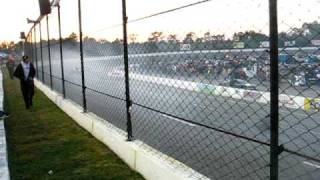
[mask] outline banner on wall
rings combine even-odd
[[[320,111],[320,98],[306,98],[305,101],[304,109],[307,111],[313,110],[318,111]]]

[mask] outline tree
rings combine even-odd
[[[5,41],[3,41],[0,45],[0,49],[8,49],[7,46],[8,43]]]
[[[109,41],[105,39],[101,38],[103,39],[99,39],[98,41],[100,44],[104,44],[109,43]]]
[[[204,42],[204,38],[200,37],[198,38],[196,38],[195,43],[200,43]]]
[[[96,39],[91,37],[86,36],[83,38],[83,42],[88,43],[96,43]]]
[[[204,37],[203,38],[205,42],[210,41],[211,41],[211,33],[210,32],[206,32],[205,34],[204,32]]]
[[[67,38],[68,41],[75,42],[78,40],[78,37],[76,33],[72,32]]]
[[[296,27],[294,27],[290,28],[288,32],[282,32],[279,34],[280,44],[285,42],[286,41],[295,41],[295,45],[299,47],[307,46],[310,45],[312,39],[320,39],[320,24],[316,21],[315,21],[311,23],[303,23],[303,24],[300,28]]]
[[[123,40],[118,38],[117,38],[113,41],[111,42],[114,44],[122,44],[123,42]]]
[[[286,32],[280,32],[278,36],[279,41],[279,45],[280,47],[284,47],[285,41],[289,40],[288,39],[288,36]]]
[[[316,21],[315,21],[311,23],[304,23],[302,26],[302,32],[303,34],[306,38],[311,40],[312,39],[319,39],[320,37],[320,24]]]
[[[236,32],[238,33],[234,33],[232,39],[234,41],[242,41],[242,36],[243,38],[244,34],[243,32]]]
[[[154,32],[153,31],[148,39],[149,42],[158,42],[163,41],[164,37],[164,36],[163,32],[157,31]]]
[[[135,43],[137,39],[138,35],[139,34],[137,34],[131,33],[133,34],[129,34],[128,40],[129,38],[129,43]]]
[[[177,39],[177,35],[175,34],[170,34],[169,36],[168,34],[167,41],[167,42],[172,43],[177,43],[180,41]]]
[[[266,35],[262,33],[253,31],[254,30],[251,30],[249,31],[234,33],[233,37],[233,41],[239,41],[244,42],[246,47],[249,48],[256,48],[260,46],[260,42],[264,41],[268,41],[269,37]]]
[[[189,44],[193,43],[196,37],[195,38],[195,33],[194,32],[191,32],[187,33],[183,41],[183,43]]]
[[[224,41],[225,40],[225,36],[223,33],[222,35],[218,34],[219,35],[213,35],[212,38],[213,41]]]
[[[290,28],[290,32],[289,30],[288,34],[289,39],[291,37],[295,38],[301,35],[302,35],[302,29],[294,27],[295,28]]]
[[[8,51],[12,51],[19,47],[19,43],[14,43],[14,41],[6,42],[8,41],[4,41],[0,43],[0,49],[6,50]]]

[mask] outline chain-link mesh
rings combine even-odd
[[[51,75],[50,70],[51,66],[50,61],[50,48],[48,45],[48,37],[49,31],[47,27],[47,21],[46,17],[44,17],[41,23],[41,36],[42,50],[41,48],[42,53],[43,69],[44,78],[44,82],[47,86],[51,87]]]
[[[59,92],[66,92],[66,97],[121,129],[133,134],[134,138],[145,142],[141,146],[151,146],[148,150],[170,163],[175,159],[211,179],[272,179],[272,168],[276,169],[279,179],[320,179],[319,137],[320,131],[319,121],[320,98],[319,94],[320,78],[320,24],[318,11],[320,4],[317,0],[312,0],[307,2],[278,0],[278,26],[269,22],[270,1],[260,1],[256,0],[244,1],[237,0],[217,1],[205,0],[201,1],[193,0],[176,1],[168,3],[157,1],[143,0],[138,10],[137,1],[128,1],[124,10],[120,1],[81,1],[83,36],[80,32],[78,0],[60,2],[61,12],[62,44],[59,43],[58,22],[58,13],[56,7],[49,16],[49,45],[47,40],[46,17],[41,20],[41,38],[38,23],[28,36],[27,42],[35,41],[33,51],[27,48],[26,52],[36,54],[39,79],[50,87],[50,71],[52,75],[53,89]],[[272,88],[271,59],[275,55],[279,68],[279,76],[279,95]],[[279,135],[273,128],[278,124],[271,119],[272,115],[271,94],[279,97]],[[278,54],[271,54],[272,47],[276,44],[271,45],[269,27],[278,28]],[[270,158],[272,151],[278,153],[279,167]],[[198,174],[191,173],[192,178],[204,178]],[[279,146],[275,146],[275,141],[271,137],[279,138]],[[128,14],[128,19],[122,17],[124,11]],[[81,52],[83,56],[84,67],[81,66]],[[79,45],[82,36],[83,48]],[[29,48],[32,43],[25,43]],[[128,71],[125,70],[128,61]],[[128,36],[126,40],[123,33]]]
[[[279,91],[280,95],[279,98],[280,104],[285,105],[280,110],[280,142],[288,152],[282,154],[279,158],[280,169],[279,170],[280,177],[284,179],[319,179],[320,175],[319,169],[320,157],[320,145],[319,138],[320,128],[319,124],[320,84],[320,53],[319,49],[320,41],[320,26],[319,11],[320,5],[318,1],[308,1],[308,3],[302,3],[298,1],[294,1],[291,9],[279,13],[279,44],[280,48],[279,55]],[[279,6],[282,10],[287,6],[285,1],[279,0]]]
[[[128,25],[130,41],[129,50],[131,96],[134,103],[133,110],[133,131],[137,138],[142,140],[155,148],[177,159],[212,179],[265,179],[269,177],[268,141],[270,133],[268,129],[269,123],[268,114],[270,107],[261,90],[266,91],[267,84],[263,83],[253,74],[259,63],[261,67],[267,66],[264,61],[269,61],[269,56],[263,49],[257,49],[256,36],[268,42],[268,37],[262,33],[268,26],[268,3],[236,3],[232,1],[222,2],[205,1],[201,4],[194,4],[189,7],[162,13],[155,12],[149,16],[147,8],[144,17],[130,20]],[[218,10],[233,11],[238,15],[228,19],[211,19],[222,12]],[[260,10],[253,18],[249,7]],[[196,19],[184,18],[197,11]],[[166,23],[170,19],[170,26],[162,27],[158,25]],[[217,24],[217,28],[211,29],[211,23]],[[260,17],[260,24],[256,24],[255,18]],[[247,36],[255,36],[250,40]],[[233,43],[229,43],[232,37]],[[144,26],[143,30],[138,27]],[[189,3],[199,3],[195,1]],[[200,18],[202,22],[197,22]],[[202,29],[210,29],[206,31]]]
[[[123,55],[122,30],[121,21],[122,23],[121,12],[121,1],[114,0],[108,1],[108,4],[113,6],[105,6],[106,3],[102,0],[98,0],[94,3],[87,1],[83,1],[83,5],[87,10],[83,11],[82,15],[83,19],[83,29],[84,33],[83,37],[84,51],[84,69],[86,81],[87,99],[88,110],[97,114],[123,130],[126,129],[126,114],[125,89]],[[109,19],[98,25],[94,26],[95,22],[91,20],[94,19],[98,10],[101,17],[113,16],[113,18]]]
[[[36,45],[37,49],[37,53],[38,67],[39,65],[38,69],[38,73],[41,81],[44,82],[44,77],[43,64],[43,60],[42,45],[43,47],[42,42],[42,31],[41,24],[40,22],[36,25],[37,33],[37,37],[36,35],[37,41],[36,40],[37,44]]]
[[[79,42],[79,27],[78,8],[77,10],[78,4],[78,0],[71,0],[69,1],[61,1],[61,26],[63,42],[63,53],[64,61],[65,85],[66,97],[69,98],[78,104],[82,106],[83,102],[82,100],[81,75],[80,51]],[[71,9],[68,7],[73,7]]]
[[[59,33],[58,29],[59,25],[58,18],[58,8],[53,8],[52,11],[50,15],[48,15],[50,36],[49,38],[50,42],[50,50],[51,62],[52,82],[53,89],[58,92],[62,94],[63,93],[62,86],[62,77],[60,53]]]

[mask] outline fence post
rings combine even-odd
[[[30,33],[31,31],[28,33],[27,40],[28,44],[27,47],[28,45],[28,50],[27,55],[33,60],[32,56],[34,55],[30,53],[34,52],[33,51],[32,40],[32,33]]]
[[[40,52],[41,64],[42,68],[41,66],[42,74],[42,82],[45,83],[44,74],[43,59],[42,44],[42,33],[41,26],[41,22],[39,19],[39,25],[40,39]]]
[[[51,53],[50,42],[49,27],[49,20],[48,15],[46,15],[46,19],[47,33],[47,38],[48,54],[49,65],[50,79],[50,88],[53,89],[52,77],[52,73],[51,58]]]
[[[60,8],[60,4],[57,4],[58,12],[58,19],[59,35],[59,41],[60,53],[61,67],[62,89],[62,93],[64,98],[66,97],[65,88],[64,70],[63,57],[62,41],[61,28],[61,19]]]
[[[34,29],[34,48],[35,46],[34,51],[35,55],[36,67],[36,72],[37,78],[39,81],[39,76],[38,72],[39,74],[38,67],[38,61],[37,52],[37,48],[36,33],[36,24],[34,24],[33,29],[34,27],[33,31]]]
[[[270,86],[270,115],[271,139],[270,154],[270,180],[278,180],[278,155],[280,154],[279,141],[279,94],[278,96],[279,91],[278,89],[279,87],[278,82],[279,84],[278,65],[278,33],[277,10],[277,0],[269,0],[269,20],[270,20],[269,24],[270,28],[270,59],[271,63]]]
[[[86,112],[87,112],[86,95],[86,88],[85,83],[84,70],[83,53],[83,49],[82,32],[82,27],[81,10],[81,0],[78,0],[78,9],[79,25],[79,33],[80,49],[80,54],[81,66],[81,70],[82,86],[83,103],[83,111]]]
[[[128,141],[132,141],[133,137],[132,132],[131,110],[132,106],[132,102],[130,98],[129,74],[128,61],[128,51],[127,32],[127,22],[126,5],[126,0],[122,0],[122,7],[123,25],[123,38],[124,56],[124,61],[125,79],[125,84],[126,102],[127,120],[127,135]]]

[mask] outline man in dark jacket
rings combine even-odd
[[[20,83],[23,96],[26,107],[28,110],[31,106],[32,108],[32,99],[34,95],[34,85],[33,78],[34,78],[36,73],[35,69],[33,65],[29,60],[28,56],[23,56],[22,58],[22,62],[18,65],[13,75],[18,78],[20,79]]]

